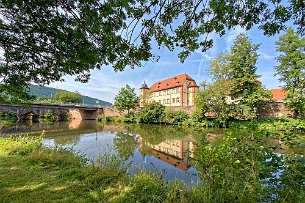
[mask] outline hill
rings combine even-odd
[[[49,87],[34,85],[30,85],[29,88],[29,94],[38,97],[36,98],[40,98],[44,97],[49,98],[54,97],[57,91],[61,91],[63,89],[60,89]],[[111,106],[112,104],[108,102],[94,98],[87,96],[82,95],[84,103],[84,105],[98,105],[96,104],[103,106]],[[98,100],[98,104],[97,102]]]

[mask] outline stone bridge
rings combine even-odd
[[[41,116],[45,113],[50,112],[54,114],[59,118],[67,114],[70,118],[75,119],[88,120],[92,120],[96,119],[98,115],[104,115],[104,108],[102,107],[84,106],[79,105],[57,104],[35,103],[34,103],[29,106],[16,104],[0,104],[0,112],[9,112],[15,114],[19,119],[20,120],[25,120],[30,119],[37,118]]]

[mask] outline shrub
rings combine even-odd
[[[189,118],[189,116],[187,112],[179,110],[180,111],[176,111],[172,109],[168,108],[167,108],[165,112],[165,122],[171,124],[180,124],[184,121]]]
[[[47,112],[43,114],[41,119],[42,121],[46,121],[53,122],[57,120],[57,116],[53,113],[51,112]]]
[[[152,103],[146,105],[139,113],[139,122],[144,123],[162,123],[165,115],[165,107],[161,104],[156,102],[152,102]]]
[[[98,115],[97,117],[97,121],[100,122],[111,122],[115,121],[115,117],[110,116]]]

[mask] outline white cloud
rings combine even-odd
[[[259,57],[260,57],[266,60],[274,60],[276,56],[268,54],[264,52],[258,51]]]
[[[227,34],[225,36],[226,48],[227,50],[230,49],[230,48],[233,44],[237,36],[241,33],[246,33],[246,30],[243,28],[239,26],[238,25],[235,29],[231,30],[229,30]]]

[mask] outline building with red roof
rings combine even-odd
[[[272,93],[272,100],[275,101],[280,102],[284,102],[285,99],[287,95],[287,92],[282,88],[278,88],[276,89],[272,89],[267,91]]]
[[[291,111],[285,107],[285,99],[287,95],[287,93],[284,88],[278,88],[274,89],[268,90],[267,91],[272,93],[272,97],[270,101],[269,105],[267,105],[263,108],[260,111],[259,115],[260,117],[271,118],[290,117],[294,117],[294,112]]]
[[[195,102],[195,96],[197,91],[199,87],[196,83],[196,81],[186,74],[182,74],[173,77],[162,80],[163,81],[155,82],[149,89],[145,81],[140,89],[140,107],[143,107],[145,104],[153,102],[153,101],[158,102],[166,106],[181,107],[185,107],[194,106]]]

